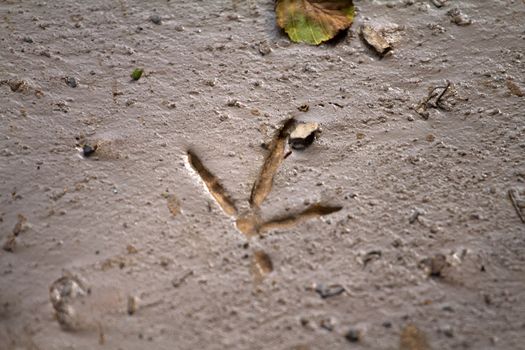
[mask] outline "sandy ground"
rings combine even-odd
[[[507,193],[525,188],[525,4],[522,0],[454,1],[439,9],[430,1],[355,1],[359,14],[347,36],[319,48],[292,44],[276,27],[272,1],[107,0],[0,0],[0,238],[5,250],[0,251],[0,349],[399,349],[407,324],[416,327],[429,343],[403,349],[525,349],[525,228]],[[268,152],[266,147],[284,120],[289,117],[321,123],[322,133],[309,149],[292,152],[278,169],[272,190],[260,208],[261,218],[292,217],[314,203],[343,207],[337,212],[271,228],[253,237],[244,236],[214,199],[188,161],[189,148],[218,179],[240,215],[250,212],[250,191]],[[79,277],[85,293],[66,302],[71,317],[60,326],[50,300],[49,286],[63,275]],[[381,59],[359,39],[359,26],[366,21],[385,32],[394,48],[393,55]],[[433,87],[445,86],[452,83],[441,101],[421,105]],[[458,26],[447,12],[456,7],[473,22]],[[98,145],[96,153],[88,158],[81,157],[78,145]],[[132,82],[129,73],[138,66],[146,70],[140,81]],[[429,274],[427,258],[434,258],[434,276]],[[149,17],[158,14],[162,24],[154,24]],[[337,294],[323,299],[320,292]],[[308,112],[297,110],[306,103]]]

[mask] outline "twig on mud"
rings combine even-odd
[[[446,86],[439,86],[435,87],[431,90],[426,98],[418,104],[415,110],[423,119],[428,120],[429,116],[428,108],[435,108],[444,110],[448,110],[448,108],[440,102],[445,98],[446,95],[450,90],[452,83],[448,80]],[[435,92],[439,89],[444,89],[439,93]],[[435,99],[435,101],[431,100]]]
[[[525,217],[522,211],[523,208],[525,208],[525,203],[522,203],[522,200],[518,199],[519,195],[518,191],[514,189],[511,189],[508,191],[509,197],[518,215],[523,223],[525,223]]]
[[[180,277],[176,278],[172,280],[172,286],[176,288],[180,286],[188,277],[193,275],[194,274],[193,270],[190,270],[185,273]]]
[[[451,85],[451,84],[448,80],[446,86],[441,93],[437,98],[435,104],[438,108],[442,109],[446,109],[440,104],[441,100],[448,91]]]

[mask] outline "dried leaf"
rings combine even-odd
[[[313,45],[317,45],[331,39],[341,31],[349,28],[352,23],[355,13],[355,11],[352,0],[277,0],[275,11],[276,11],[277,23],[289,36],[293,42],[301,42]]]

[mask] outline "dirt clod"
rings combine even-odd
[[[506,84],[508,89],[511,94],[520,97],[524,97],[525,95],[525,93],[523,89],[516,83],[510,78],[509,77],[506,81]]]
[[[435,256],[428,258],[422,260],[419,265],[430,277],[442,277],[442,274],[445,269],[450,266],[445,255],[441,254],[436,254]]]
[[[138,249],[134,246],[130,244],[129,243],[126,247],[127,253],[130,254],[136,254],[138,253]]]
[[[58,321],[61,327],[65,330],[78,330],[81,325],[81,320],[74,306],[75,302],[79,299],[85,297],[90,294],[90,290],[82,280],[77,276],[68,273],[64,276],[58,279],[50,286],[49,290],[50,300],[55,312]]]
[[[0,81],[0,85],[7,84],[10,88],[12,92],[24,92],[28,90],[29,86],[27,82],[23,80],[16,79],[12,79],[10,80],[6,80]]]

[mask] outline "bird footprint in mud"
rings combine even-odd
[[[286,157],[286,144],[292,129],[296,126],[296,122],[293,118],[286,121],[283,125],[276,133],[269,147],[269,152],[266,157],[260,172],[254,183],[249,200],[250,206],[250,211],[241,215],[240,216],[234,202],[220,182],[218,178],[211,173],[204,165],[197,155],[191,150],[187,152],[188,162],[202,180],[215,200],[225,213],[236,220],[236,228],[245,235],[249,237],[257,235],[273,229],[293,227],[302,221],[327,215],[341,210],[342,206],[334,206],[317,203],[311,205],[306,209],[295,214],[281,216],[267,221],[261,220],[260,207],[271,191],[274,177],[277,172],[280,165]]]
[[[233,201],[216,176],[211,173],[209,169],[205,167],[200,158],[190,149],[187,153],[187,159],[190,166],[199,176],[217,203],[226,214],[236,220],[236,228],[248,237],[260,235],[269,230],[281,228],[290,228],[305,220],[321,217],[341,210],[342,206],[334,206],[317,203],[311,205],[304,210],[290,215],[284,215],[264,222],[261,217],[260,208],[272,189],[274,177],[286,156],[286,145],[293,128],[298,124],[293,118],[286,121],[276,133],[269,147],[269,152],[266,157],[260,172],[253,185],[249,200],[250,210],[240,215]],[[268,254],[258,249],[252,256],[252,265],[251,269],[255,282],[259,282],[273,270],[273,264]]]

